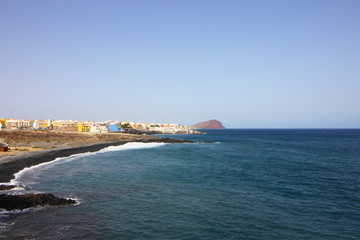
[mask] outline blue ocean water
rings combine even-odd
[[[1,222],[0,238],[11,239],[278,239],[360,239],[360,130],[276,130],[208,130],[205,135],[180,135],[171,137],[211,143],[181,144],[130,144],[120,147],[107,149],[97,153],[82,154],[66,158],[25,171],[17,176],[16,181],[36,192],[50,192],[59,196],[79,199],[80,204],[74,206],[46,207],[25,212],[7,213],[2,215]]]

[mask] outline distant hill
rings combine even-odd
[[[191,127],[191,128],[196,129],[226,129],[222,124],[220,121],[216,120],[210,120],[208,121],[200,122]]]

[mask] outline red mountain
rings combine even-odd
[[[210,120],[208,121],[200,122],[196,124],[193,126],[191,127],[194,129],[225,129],[225,128],[220,121],[216,120]]]

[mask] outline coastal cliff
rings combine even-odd
[[[222,124],[220,121],[216,120],[210,120],[208,121],[200,122],[191,127],[193,129],[226,129]]]

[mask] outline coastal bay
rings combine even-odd
[[[140,142],[147,143],[151,142],[174,143],[192,142],[187,140],[164,138],[147,135],[139,135],[120,133],[104,133],[100,134],[53,131],[40,131],[18,130],[14,130],[10,131],[0,131],[0,139],[8,143],[10,150],[6,155],[0,155],[0,183],[9,182],[15,173],[27,167],[30,167],[42,163],[51,161],[59,157],[66,157],[74,154],[98,151],[106,147],[122,145],[129,142]],[[28,147],[38,147],[43,150],[37,151],[18,151],[14,153],[13,149],[25,149]]]
[[[0,157],[0,184],[0,190],[8,190],[18,186],[7,184],[14,178],[14,174],[25,168],[52,161],[60,157],[67,157],[76,154],[91,152],[95,152],[110,146],[118,146],[129,142],[154,143],[177,143],[190,142],[192,141],[157,137],[145,135],[136,135],[119,133],[113,134],[109,133],[105,134],[76,133],[45,131],[0,131],[1,142],[8,142],[10,151],[4,152]],[[55,197],[53,194],[38,194],[14,195],[0,194],[0,207],[7,210],[20,209],[31,207],[53,205],[60,205],[75,204],[76,200]],[[19,151],[19,149],[33,149],[35,146],[37,151]]]

